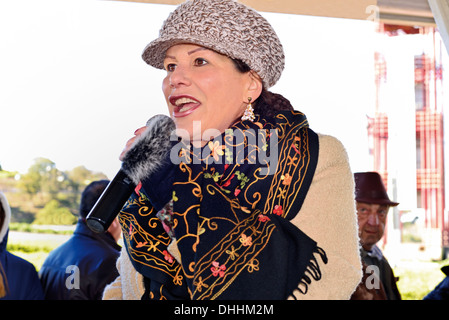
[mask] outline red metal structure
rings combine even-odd
[[[417,165],[417,185],[419,206],[425,209],[426,213],[426,226],[433,228],[443,228],[444,206],[444,165],[443,132],[443,113],[438,107],[439,99],[439,95],[436,91],[438,87],[438,82],[441,82],[441,72],[436,71],[442,68],[433,58],[423,53],[423,55],[415,57],[415,79],[416,125]]]
[[[425,228],[442,230],[442,247],[446,252],[449,247],[449,218],[445,207],[444,144],[444,122],[442,102],[442,83],[441,42],[436,39],[436,28],[429,27],[413,28],[380,24],[380,31],[391,36],[414,34],[419,33],[430,39],[433,44],[432,48],[426,48],[421,55],[417,55],[414,60],[415,90],[416,147],[416,179],[417,207],[425,210]],[[373,169],[381,174],[387,187],[388,183],[387,153],[388,133],[388,115],[379,111],[379,99],[377,99],[375,116],[368,119],[368,134],[371,145],[373,164]],[[375,53],[375,78],[377,97],[379,97],[382,89],[387,80],[387,66],[382,53]]]

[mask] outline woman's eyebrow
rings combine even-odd
[[[205,50],[209,50],[209,49],[202,47],[200,47],[193,50],[188,52],[188,55],[190,55],[198,51]]]
[[[190,55],[196,52],[203,50],[209,50],[208,48],[200,47],[198,48],[197,48],[188,52],[187,54]],[[169,58],[172,59],[176,59],[175,56],[167,55],[166,54],[165,59]]]

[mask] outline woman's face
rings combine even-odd
[[[231,59],[212,50],[194,44],[179,44],[167,49],[164,65],[167,74],[163,81],[163,90],[170,114],[176,125],[177,129],[184,129],[179,134],[193,142],[198,142],[202,139],[202,144],[220,134],[242,116],[247,104],[248,98],[252,94],[248,91],[254,78],[248,73],[239,73]]]

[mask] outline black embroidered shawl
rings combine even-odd
[[[313,177],[318,158],[318,137],[309,127],[305,115],[299,112],[279,112],[275,118],[239,122],[200,149],[180,143],[173,148],[164,170],[138,187],[122,210],[119,217],[122,225],[125,246],[136,270],[144,275],[146,291],[143,298],[154,299],[286,299],[296,288],[305,295],[312,279],[319,280],[321,276],[317,256],[327,263],[325,252],[311,239],[289,221],[300,211]],[[175,237],[181,257],[181,265],[169,252],[168,247]],[[169,202],[165,207],[160,204]]]

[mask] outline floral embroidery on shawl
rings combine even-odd
[[[318,139],[316,134],[308,128],[306,117],[298,112],[280,112],[273,121],[256,118],[255,122],[241,121],[201,149],[196,150],[191,146],[184,145],[178,152],[182,160],[174,169],[173,199],[169,207],[156,212],[145,199],[144,190],[132,196],[121,212],[120,219],[123,229],[133,231],[125,235],[125,245],[136,269],[146,277],[146,285],[149,297],[159,299],[181,298],[204,299],[285,299],[297,289],[305,294],[312,279],[319,280],[321,276],[317,256],[327,263],[326,255],[315,242],[289,222],[300,210],[313,177],[318,155]],[[181,256],[181,265],[169,257],[167,248],[174,237]],[[278,153],[272,159],[273,152]]]

